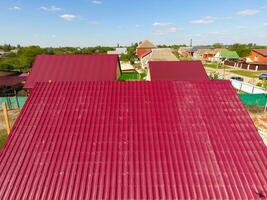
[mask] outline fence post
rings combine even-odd
[[[10,124],[8,114],[7,107],[5,102],[2,102],[2,108],[5,122],[6,126],[6,130],[8,135],[10,134]]]

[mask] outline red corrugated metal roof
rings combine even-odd
[[[258,199],[260,195],[267,196],[267,150],[245,108],[231,85],[229,81],[164,82],[89,82],[38,84],[33,90],[12,130],[7,142],[0,155],[0,199],[70,199],[217,199]]]
[[[51,80],[52,82],[63,81],[107,81],[107,80],[111,81],[116,80],[117,68],[119,64],[119,60],[118,55],[38,55],[34,63],[32,70],[26,83],[25,88],[31,89],[36,82],[48,82]]]
[[[150,62],[149,63],[149,68],[151,79],[152,81],[163,80],[174,80],[178,81],[199,80],[207,80],[209,79],[203,65],[200,61],[152,61]]]

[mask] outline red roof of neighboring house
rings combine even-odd
[[[5,77],[0,77],[0,86],[13,86],[21,83],[25,81],[26,81],[27,77],[23,76],[3,76]]]
[[[192,80],[207,80],[209,79],[203,65],[200,61],[152,61],[150,62],[149,63],[149,68],[151,79],[152,81],[161,80],[177,80],[181,81]]]
[[[116,80],[117,69],[119,62],[118,55],[41,55],[37,56],[33,66],[32,70],[26,83],[25,88],[31,89],[36,82],[48,82],[51,80],[52,82],[65,81],[105,81],[110,80],[108,81]]]
[[[253,51],[257,52],[257,53],[262,55],[266,57],[267,57],[267,49],[253,49]]]
[[[226,81],[156,82],[90,82],[38,83],[33,90],[13,128],[6,144],[0,154],[0,199],[64,199],[68,200],[77,199],[257,199],[261,196],[267,196],[267,150],[244,106],[240,100],[230,82]]]

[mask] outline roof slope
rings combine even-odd
[[[167,62],[161,61],[154,61],[150,62],[149,63],[149,68],[150,76],[152,81],[173,80],[179,81],[196,80],[207,80],[209,79],[203,65],[200,61],[172,61],[174,62],[168,61]]]
[[[220,57],[226,59],[239,59],[240,58],[236,51],[233,51],[225,50],[220,52]]]
[[[40,83],[33,90],[16,123],[0,156],[0,199],[64,199],[68,200],[77,199],[257,199],[257,194],[267,195],[267,149],[264,144],[234,89],[228,81],[200,81],[198,82],[124,82]]]
[[[40,55],[36,57],[32,70],[26,83],[25,88],[31,89],[36,82],[48,82],[51,80],[52,82],[63,81],[92,81],[101,80],[99,81],[108,80],[116,80],[116,76],[118,64],[118,55]]]
[[[156,46],[151,42],[147,40],[142,41],[140,44],[139,44],[137,48],[156,48]]]
[[[267,49],[254,49],[252,50],[264,56],[265,57],[267,57]]]
[[[152,49],[151,56],[150,54],[150,59],[148,60],[155,61],[178,61],[178,58],[175,56],[170,48],[159,48],[157,49]]]

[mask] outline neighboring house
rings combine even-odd
[[[267,64],[267,49],[253,49],[250,55],[246,57],[246,62],[248,63],[263,64]]]
[[[193,56],[193,60],[204,60],[204,57],[205,53],[209,53],[213,50],[207,49],[199,49],[195,52],[194,52]]]
[[[195,53],[199,50],[203,49],[206,50],[204,49],[209,49],[212,47],[208,46],[193,46],[195,47],[191,47],[188,51],[189,56],[192,56],[193,57]]]
[[[119,79],[121,74],[120,64],[119,59],[117,55],[110,55],[104,54],[106,55],[38,55],[36,58],[29,76],[25,85],[25,89],[32,89],[37,82],[53,82],[76,81],[113,81]]]
[[[185,57],[189,56],[189,50],[193,47],[180,47],[178,51],[178,52],[180,55]]]
[[[148,72],[147,79],[153,81],[171,80],[180,81],[203,80],[209,80],[209,79],[203,65],[201,61],[161,61],[157,62],[151,61],[153,62],[149,62],[149,68]]]
[[[115,51],[108,51],[107,54],[113,54],[118,55],[127,54],[127,48],[123,48],[119,47],[121,48],[116,48]]]
[[[216,49],[207,49],[207,50],[203,52],[202,57],[202,59],[200,60],[207,61],[213,61],[213,60],[215,56],[218,52],[224,51],[227,49],[222,48],[218,48]]]
[[[0,49],[0,57],[3,57],[6,53],[4,50]]]
[[[224,50],[219,52],[214,56],[213,61],[218,62],[223,62],[227,60],[228,61],[238,61],[240,58],[236,51],[234,51]]]
[[[172,49],[168,48],[160,48],[156,49],[153,49],[141,58],[141,64],[143,69],[146,69],[148,67],[148,63],[151,61],[179,61],[179,59],[173,54]]]
[[[152,49],[158,48],[153,44],[153,43],[147,40],[144,41],[139,43],[139,44],[136,50],[136,54],[139,59],[141,59],[143,56],[152,51]]]
[[[0,199],[38,200],[43,199],[55,200],[62,199],[66,200],[99,199],[143,199],[201,199],[264,199],[267,195],[267,149],[246,109],[229,81],[169,81],[135,82],[98,81],[88,82],[38,83],[33,89],[0,154]]]

